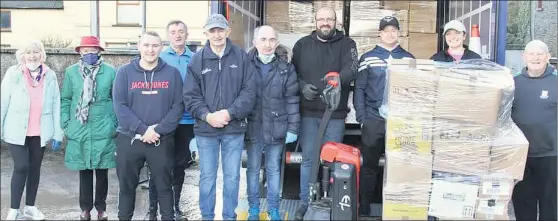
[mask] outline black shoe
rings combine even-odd
[[[150,209],[146,215],[146,218],[145,216],[144,220],[155,221],[157,220],[157,210],[151,209]]]
[[[295,220],[303,220],[305,214],[308,208],[308,205],[306,204],[301,204],[298,208],[295,213]]]
[[[180,221],[188,221],[187,217],[183,212],[178,209],[176,210],[175,211],[175,220]]]

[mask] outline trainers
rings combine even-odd
[[[259,207],[258,207],[252,206],[254,207],[250,207],[248,216],[248,220],[260,220],[259,213],[260,215],[260,212]]]
[[[97,212],[98,212],[97,216],[97,220],[108,220],[108,214],[107,212],[102,210],[98,210]]]
[[[24,209],[24,216],[32,220],[44,220],[45,218],[44,214],[38,210],[36,206],[25,206]]]
[[[268,211],[268,216],[269,220],[281,220],[280,214],[278,209],[271,209],[269,210]]]
[[[186,214],[185,214],[181,211],[178,209],[176,209],[175,212],[175,220],[180,221],[188,221]]]
[[[308,208],[308,205],[306,204],[301,204],[298,208],[295,213],[295,220],[303,220],[305,214]]]
[[[19,218],[19,210],[17,209],[10,209],[8,212],[7,216],[6,216],[5,220],[18,220]]]
[[[82,213],[80,215],[80,220],[83,221],[87,221],[91,220],[91,218],[90,211],[82,211]]]

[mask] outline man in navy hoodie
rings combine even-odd
[[[387,60],[392,59],[404,59],[402,58],[414,59],[414,56],[401,47],[398,43],[398,39],[400,27],[398,21],[395,17],[387,16],[380,21],[379,30],[380,43],[370,51],[362,55],[355,84],[353,102],[356,113],[357,121],[362,125],[362,147],[361,152],[363,156],[363,166],[361,170],[361,187],[366,187],[361,189],[361,205],[369,205],[371,197],[375,190],[379,169],[378,163],[382,154],[385,153],[385,115],[379,111],[383,102],[386,80],[386,74]],[[361,212],[364,216],[370,214],[370,206],[361,206]]]
[[[138,43],[138,49],[140,53],[140,57],[123,66],[118,70],[113,88],[114,107],[119,123],[117,130],[118,134],[116,141],[117,145],[116,159],[120,190],[118,206],[118,216],[120,220],[132,220],[140,171],[146,160],[149,165],[155,184],[163,220],[174,220],[172,181],[171,174],[174,164],[174,141],[173,136],[184,110],[182,99],[182,91],[183,85],[180,73],[177,69],[165,63],[159,56],[162,49],[161,37],[155,32],[150,31],[143,33]]]
[[[548,47],[543,41],[535,40],[527,44],[523,55],[526,66],[521,72],[514,77],[515,83],[515,93],[512,111],[512,118],[525,135],[529,142],[528,155],[523,180],[516,184],[512,197],[516,218],[521,221],[536,220],[539,213],[539,220],[557,220],[557,118],[558,79],[556,69],[549,63],[550,55]]]
[[[231,30],[225,17],[219,14],[209,15],[204,28],[208,40],[203,48],[194,55],[189,65],[185,82],[183,98],[187,110],[195,119],[194,132],[199,154],[200,179],[199,188],[199,204],[203,220],[213,220],[215,215],[216,181],[220,152],[222,164],[224,190],[222,218],[226,220],[236,220],[235,210],[238,204],[241,158],[247,126],[247,118],[253,110],[256,97],[255,89],[256,85],[255,76],[256,72],[246,52],[232,43],[228,38]]]

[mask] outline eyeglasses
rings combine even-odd
[[[315,20],[318,22],[322,22],[327,21],[328,23],[335,22],[336,20],[336,18],[319,18]]]

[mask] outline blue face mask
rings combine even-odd
[[[96,53],[90,53],[82,55],[82,60],[87,64],[92,65],[96,64],[99,59],[99,55]]]

